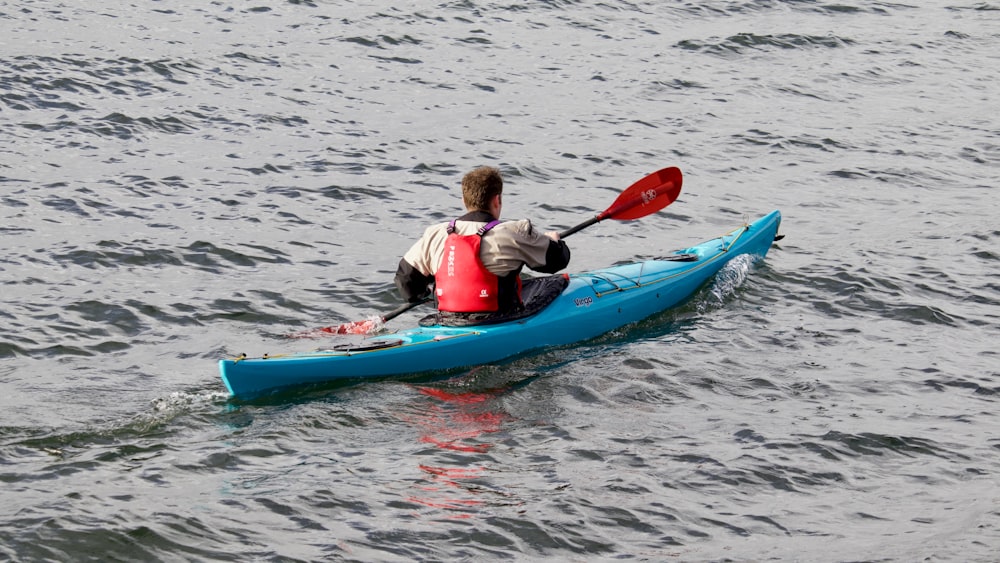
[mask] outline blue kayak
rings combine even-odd
[[[564,275],[564,289],[537,314],[507,322],[466,326],[445,326],[437,324],[384,333],[330,349],[253,358],[242,357],[218,362],[222,380],[233,397],[254,398],[288,388],[345,381],[404,376],[494,363],[533,351],[585,341],[676,306],[687,300],[731,260],[741,255],[765,256],[776,237],[781,218],[779,210],[774,212],[719,237],[656,259],[616,266],[589,272]]]

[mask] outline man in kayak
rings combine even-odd
[[[448,314],[511,313],[522,309],[520,273],[524,266],[542,273],[554,274],[567,266],[570,259],[570,250],[556,232],[539,233],[528,220],[500,222],[503,182],[500,171],[496,168],[483,166],[475,169],[463,176],[462,185],[463,200],[467,213],[452,221],[431,226],[405,254],[399,264],[395,277],[395,283],[405,301],[416,302],[426,297],[430,286],[434,284],[439,311]]]

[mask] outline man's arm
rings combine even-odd
[[[404,259],[400,260],[394,280],[396,286],[404,300],[411,303],[419,301],[427,295],[429,286],[434,280],[433,276],[428,276],[423,274]]]
[[[563,240],[551,240],[546,251],[545,264],[541,266],[532,268],[534,270],[542,273],[553,274],[568,266],[571,256],[570,249]]]

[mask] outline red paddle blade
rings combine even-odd
[[[317,338],[332,334],[354,334],[363,335],[374,334],[382,330],[385,325],[385,320],[381,317],[373,317],[363,321],[356,321],[335,326],[329,326],[293,333],[288,335],[289,338]]]
[[[338,334],[372,334],[381,330],[384,326],[384,322],[381,317],[373,317],[363,321],[357,321],[343,324],[337,327],[328,327]]]
[[[622,192],[610,207],[598,216],[599,220],[610,218],[617,220],[630,220],[640,218],[659,211],[677,199],[681,191],[682,183],[682,174],[678,167],[668,167],[650,174],[641,179]]]

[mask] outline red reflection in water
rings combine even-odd
[[[425,433],[421,438],[422,442],[433,444],[441,448],[457,451],[485,453],[493,446],[489,443],[469,443],[472,439],[480,438],[485,434],[498,432],[503,424],[510,417],[506,413],[472,408],[497,397],[499,392],[478,393],[474,392],[453,393],[437,388],[416,387],[420,393],[443,401],[445,405],[436,405],[429,409],[419,422],[425,429]]]
[[[464,479],[473,479],[481,476],[485,471],[485,467],[463,468],[456,468],[434,467],[422,464],[418,466],[421,470],[430,475],[431,485],[419,487],[429,496],[410,496],[409,501],[433,508],[459,512],[447,515],[449,518],[470,519],[472,515],[464,510],[485,505],[484,501],[477,498],[452,498],[450,494],[459,491],[471,492],[466,486],[458,481]]]
[[[506,389],[484,392],[452,392],[437,388],[414,386],[418,392],[439,402],[429,404],[419,415],[407,417],[408,421],[423,428],[420,441],[449,451],[479,454],[486,452],[494,445],[481,439],[486,435],[499,432],[504,422],[511,418],[507,413],[491,408],[491,401],[501,395]],[[432,508],[449,511],[447,518],[465,519],[473,517],[469,510],[486,504],[480,495],[486,490],[468,481],[483,478],[486,474],[486,466],[461,466],[449,467],[420,464],[419,469],[428,476],[429,484],[420,487],[421,494],[409,497],[409,501]]]

